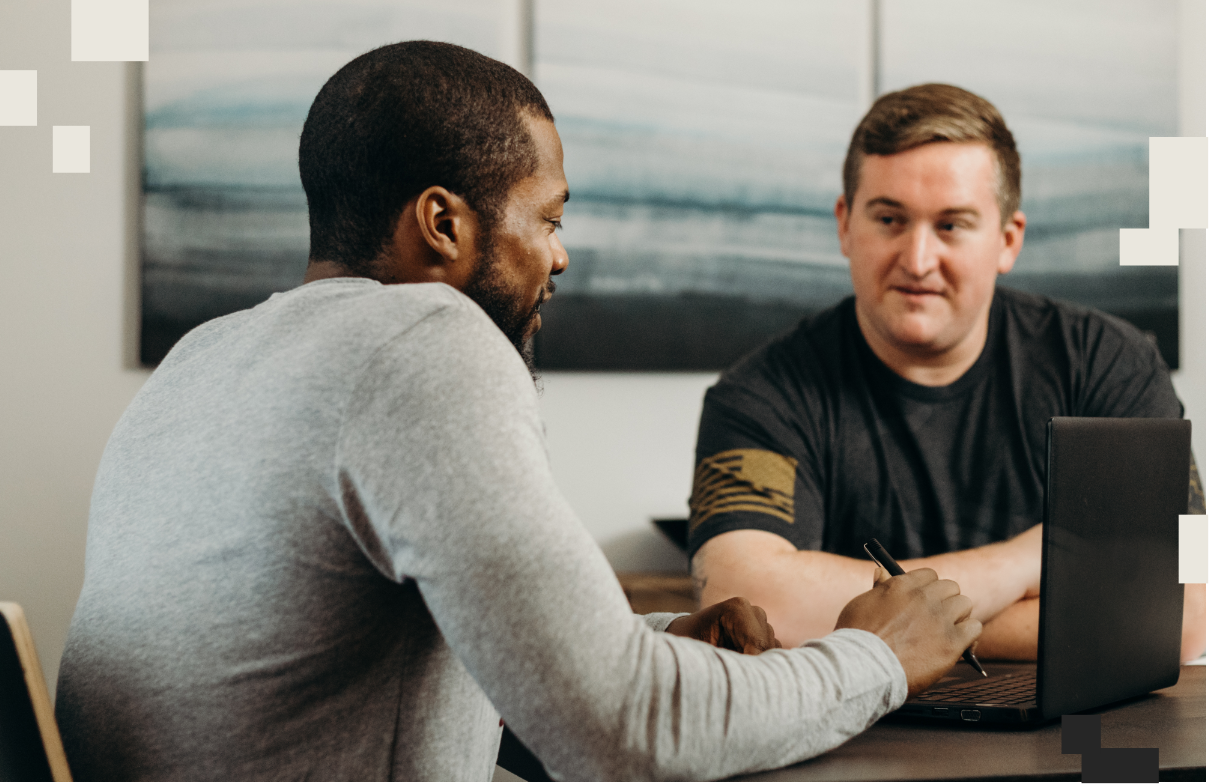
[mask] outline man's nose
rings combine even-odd
[[[939,243],[934,233],[928,225],[922,223],[903,234],[904,244],[899,255],[899,266],[914,278],[924,278],[938,266]]]
[[[560,239],[556,234],[552,234],[553,241],[554,259],[550,275],[556,275],[561,274],[566,269],[569,264],[569,257],[566,250],[562,244]]]

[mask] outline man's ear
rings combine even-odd
[[[1022,247],[1027,220],[1025,214],[1018,209],[1004,226],[1003,231],[1004,246],[1001,252],[996,271],[1001,275],[1010,272]]]
[[[456,266],[460,262],[464,263],[474,257],[476,216],[464,199],[440,186],[430,186],[418,196],[415,203],[414,214],[421,237],[444,264]]]
[[[849,227],[848,223],[849,217],[848,204],[845,196],[841,194],[837,199],[834,209],[834,212],[837,224],[837,233],[839,240],[842,255],[847,258],[849,257]]]

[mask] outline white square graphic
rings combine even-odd
[[[1149,227],[1153,229],[1172,228],[1206,228],[1209,221],[1209,140],[1205,137],[1149,137]]]
[[[1119,249],[1121,266],[1179,266],[1179,228],[1157,228],[1141,229],[1120,229]]]
[[[149,50],[149,0],[71,0],[71,61],[147,61]]]
[[[52,126],[52,173],[90,173],[90,126]]]
[[[0,70],[0,126],[37,126],[37,70]]]
[[[1209,526],[1205,515],[1179,515],[1179,556],[1178,574],[1180,584],[1209,582]]]

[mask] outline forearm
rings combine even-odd
[[[1183,617],[1183,629],[1181,651],[1181,662],[1190,661],[1199,657],[1206,651],[1206,586],[1202,584],[1186,584],[1185,591]]]
[[[1036,660],[1038,648],[1039,598],[1029,598],[1017,602],[985,624],[976,649],[980,658],[991,660]],[[1181,654],[1180,661],[1189,661],[1197,658],[1206,651],[1206,616],[1205,587],[1202,583],[1185,585]]]
[[[907,571],[924,567],[933,569],[941,579],[953,580],[974,603],[973,616],[985,624],[996,619],[1023,599],[1035,597],[1039,593],[1032,584],[1040,578],[1040,556],[1039,547],[1034,563],[1024,563],[1014,544],[1014,539],[967,550],[901,561],[900,565]],[[1017,619],[1013,613],[1008,619]]]
[[[981,660],[1008,660],[1033,661],[1037,659],[1039,618],[1039,598],[1027,598],[1014,603],[984,625],[982,634],[977,643],[976,652]]]
[[[815,551],[798,551],[778,536],[760,531],[740,531],[722,535],[706,543],[693,559],[693,572],[698,591],[699,606],[704,607],[739,595],[765,610],[770,624],[785,647],[795,647],[808,640],[821,638],[833,630],[841,609],[855,596],[868,590],[873,584],[874,563]]]
[[[784,646],[795,646],[806,640],[820,638],[832,630],[841,610],[851,599],[873,586],[873,562],[814,551],[800,551],[778,535],[756,530],[744,530],[724,533],[705,543],[693,559],[693,571],[699,590],[699,601],[704,606],[738,595],[767,611],[769,621]],[[906,571],[924,567],[935,569],[941,579],[953,579],[974,604],[973,617],[985,623],[1028,594],[1030,569],[1039,573],[1039,553],[1036,565],[1026,564],[1010,544],[1002,543],[950,554],[900,562]]]

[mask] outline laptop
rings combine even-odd
[[[983,662],[989,677],[983,678],[961,660],[950,674],[908,702],[893,715],[906,718],[972,723],[1033,724],[1142,695],[1175,684],[1179,678],[1183,588],[1178,579],[1178,515],[1187,514],[1191,423],[1186,420],[1054,417],[1047,425],[1047,474],[1045,491],[1038,658],[1035,664]]]

